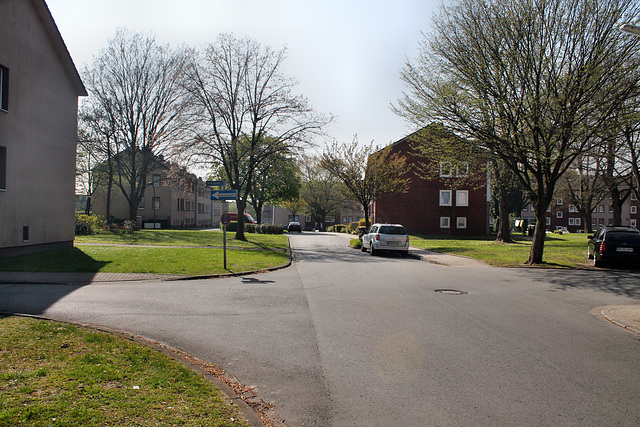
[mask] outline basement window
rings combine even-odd
[[[9,81],[9,69],[1,64],[0,65],[0,110],[8,111],[8,103]]]

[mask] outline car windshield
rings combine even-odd
[[[381,234],[401,235],[405,235],[407,234],[405,230],[402,226],[381,226],[379,232]]]
[[[636,243],[640,243],[640,233],[633,232],[629,231],[609,231],[606,236],[606,240],[613,243],[620,242]]]

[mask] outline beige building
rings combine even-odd
[[[202,180],[191,174],[184,174],[182,179],[171,178],[167,163],[160,159],[159,166],[150,172],[147,178],[148,185],[145,190],[144,198],[138,207],[137,227],[142,228],[205,228],[218,227],[223,207],[222,202],[211,200],[211,191]],[[112,218],[123,220],[129,217],[129,207],[127,201],[118,188],[114,186],[112,190],[110,214]],[[100,187],[94,193],[92,201],[94,214],[106,216],[106,191]]]
[[[0,0],[0,256],[8,256],[62,247],[72,247],[74,238],[74,210],[75,166],[78,96],[86,96],[85,89],[57,27],[44,0]]]

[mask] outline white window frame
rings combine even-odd
[[[637,207],[635,206],[631,206],[630,209],[630,213],[632,214],[636,214],[637,212]]]
[[[440,228],[450,228],[450,217],[440,217]]]
[[[632,192],[630,198],[630,200],[635,201],[637,200],[637,196],[636,196],[635,192]]]
[[[556,218],[560,219],[563,218],[563,213],[562,211],[558,211],[556,214]]]
[[[630,226],[633,227],[637,227],[637,220],[635,219],[630,219]]]
[[[551,224],[551,219],[550,217],[546,217],[546,224],[547,226]]]
[[[466,229],[467,227],[467,217],[457,217],[457,228],[460,229]]]
[[[568,211],[571,213],[576,213],[577,211],[577,207],[574,205],[569,205]]]
[[[562,198],[558,198],[556,204],[559,206],[563,205],[563,200]]]
[[[462,168],[465,170],[462,172],[460,171],[461,167],[460,166],[456,166],[456,176],[459,177],[467,177],[469,174],[469,164],[465,162],[463,166],[462,164]]]
[[[576,226],[580,226],[581,224],[581,218],[577,217],[579,218],[574,218],[574,225]]]
[[[439,193],[439,206],[452,206],[453,190],[440,190]],[[448,203],[445,202],[443,198],[443,194],[444,195],[448,193],[449,199]]]
[[[440,162],[439,167],[440,165],[440,171],[439,176],[442,177],[447,177],[447,178],[452,176],[452,166],[450,162]],[[447,171],[447,167],[448,169],[448,174]]]
[[[160,187],[161,179],[161,175],[157,174],[153,174],[155,175],[152,175],[152,183],[153,187],[159,188]]]
[[[456,206],[460,206],[467,207],[469,206],[469,190],[457,190],[456,193]],[[464,200],[461,201],[460,195],[464,195]]]

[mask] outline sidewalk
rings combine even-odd
[[[427,262],[435,264],[457,267],[472,267],[489,268],[491,266],[483,262],[466,256],[454,255],[431,251],[424,249],[411,246],[410,245],[409,256]]]
[[[68,285],[87,285],[91,283],[102,282],[142,281],[151,280],[176,280],[188,278],[190,276],[184,276],[165,274],[122,273],[76,273],[70,272],[66,273],[44,272],[0,272],[0,284],[45,284]]]
[[[591,311],[593,314],[600,315],[607,320],[619,326],[637,334],[640,334],[640,305],[616,305],[614,306],[610,306],[598,307]]]

